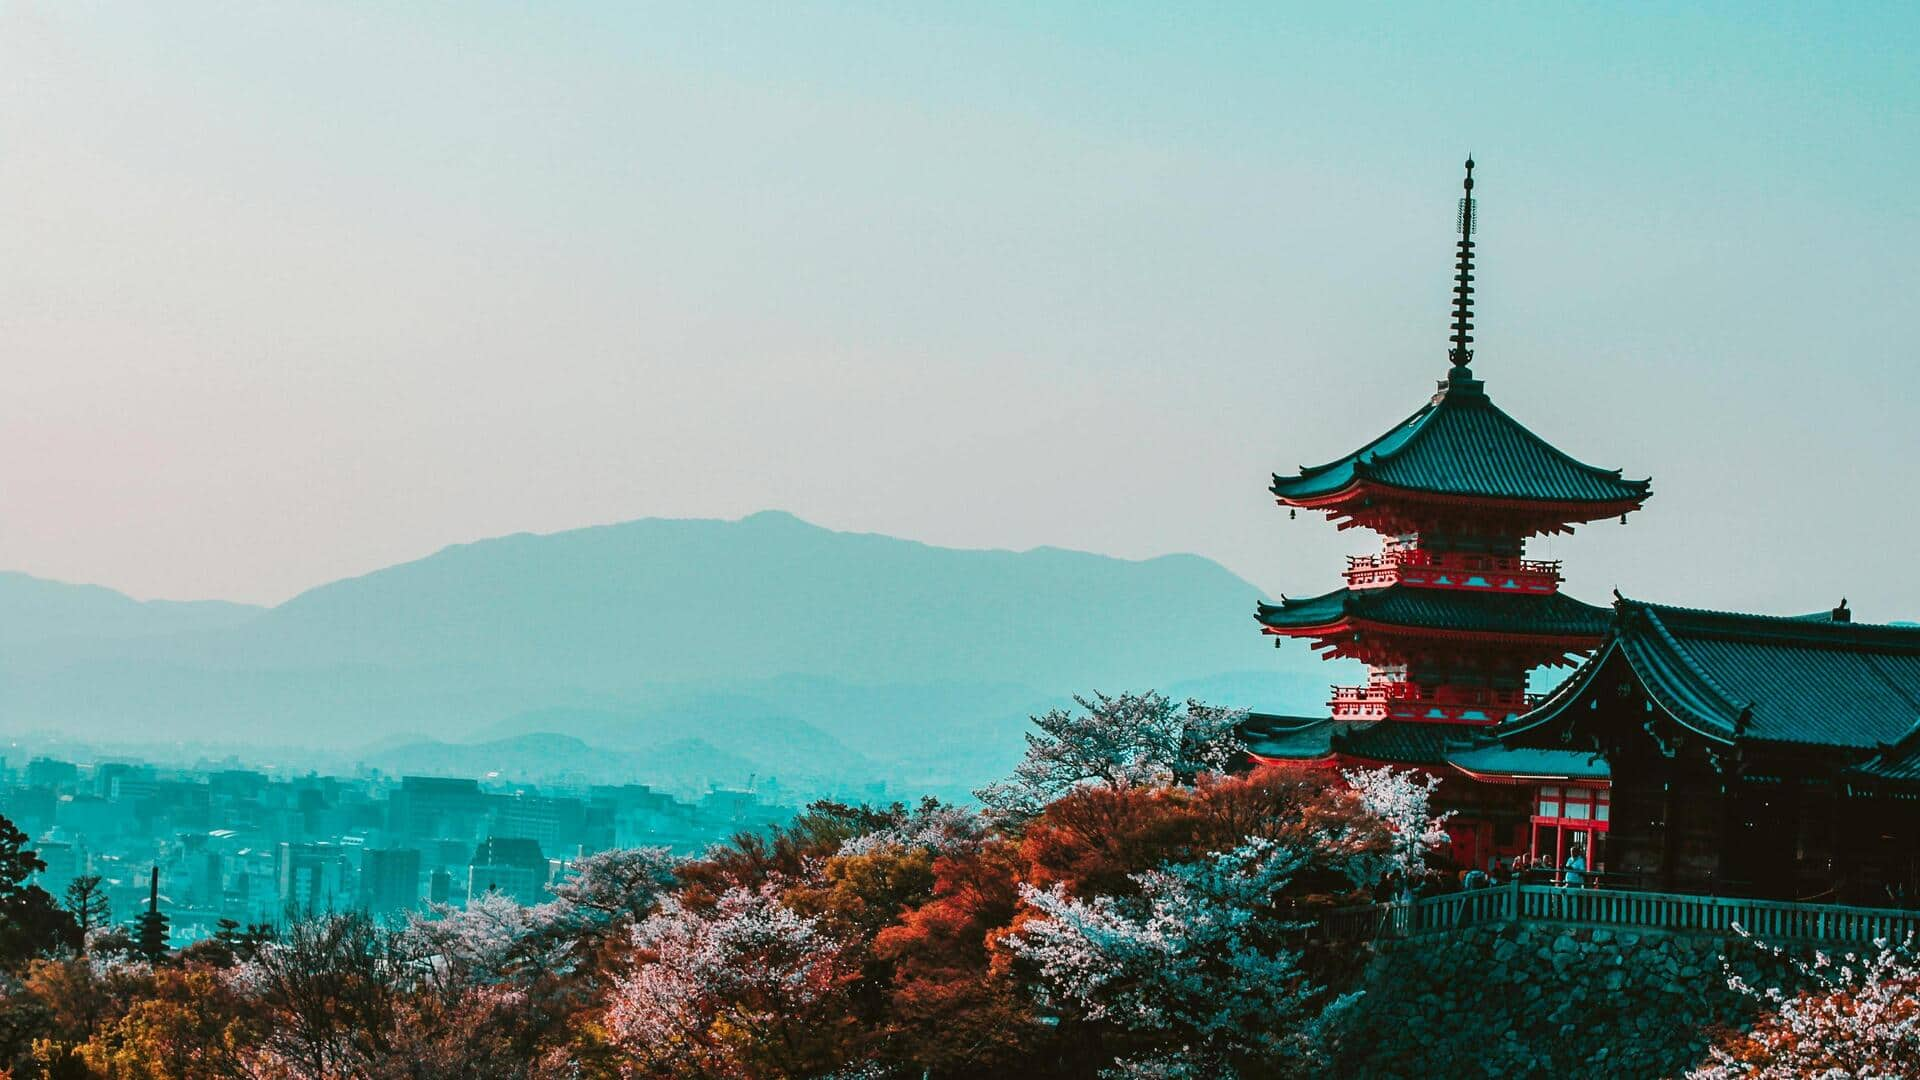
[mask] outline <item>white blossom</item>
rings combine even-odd
[[[1365,810],[1386,823],[1394,839],[1385,863],[1356,859],[1348,871],[1357,884],[1371,884],[1389,872],[1409,881],[1423,870],[1428,853],[1450,841],[1445,825],[1452,812],[1436,814],[1431,811],[1431,797],[1441,780],[1414,770],[1399,770],[1385,766],[1376,769],[1343,771],[1342,776],[1357,793]]]
[[[1301,972],[1291,938],[1304,926],[1278,917],[1275,908],[1292,876],[1310,863],[1313,853],[1252,836],[1232,851],[1133,875],[1139,894],[1078,899],[1059,886],[1044,891],[1023,885],[1022,898],[1042,915],[1008,938],[1012,951],[1035,967],[1038,996],[1043,1004],[1135,1033],[1162,1036],[1171,1045],[1159,1053],[1117,1061],[1112,1076],[1232,1076],[1236,1056],[1263,1060],[1311,1058],[1325,1012],[1317,1004],[1323,991]]]
[[[1056,709],[1032,719],[1041,732],[1026,734],[1027,752],[1011,778],[974,793],[993,815],[1004,822],[1017,822],[1036,814],[1047,804],[1078,785],[1093,784],[1115,787],[1191,783],[1199,774],[1224,771],[1244,758],[1245,749],[1236,732],[1246,712],[1214,707],[1192,700],[1179,707],[1157,692],[1074,698],[1081,710]]]
[[[644,958],[630,973],[616,979],[606,1019],[615,1040],[650,1063],[676,1071],[726,1071],[728,1043],[713,1036],[716,1028],[753,1038],[774,1030],[843,992],[844,946],[815,920],[784,905],[771,886],[756,891],[738,887],[728,890],[711,910],[695,910],[673,897],[633,929],[633,942]]]
[[[863,855],[892,848],[929,851],[936,855],[951,855],[974,849],[985,839],[986,823],[976,811],[946,805],[917,808],[903,815],[895,824],[851,838],[842,843],[837,853],[841,856]]]
[[[1801,961],[1776,948],[1762,947],[1791,966],[1810,989],[1792,994],[1779,988],[1756,989],[1729,972],[1727,986],[1762,1003],[1768,1009],[1737,1056],[1722,1045],[1710,1048],[1711,1062],[1689,1073],[1690,1080],[1821,1078],[1825,1080],[1895,1080],[1920,1074],[1920,965],[1913,952],[1914,938],[1910,936],[1898,946],[1876,939],[1873,952],[1863,955],[1850,952],[1840,961],[1816,951],[1810,961]]]

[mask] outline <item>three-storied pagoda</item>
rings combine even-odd
[[[1259,605],[1258,618],[1266,634],[1308,640],[1327,656],[1359,659],[1370,669],[1366,685],[1333,687],[1329,718],[1253,717],[1244,730],[1256,760],[1439,766],[1486,729],[1528,709],[1527,673],[1595,650],[1606,633],[1612,613],[1563,594],[1559,563],[1526,559],[1526,540],[1639,510],[1650,493],[1649,482],[1581,463],[1547,443],[1494,404],[1473,371],[1474,164],[1469,158],[1460,207],[1449,371],[1428,403],[1386,433],[1335,461],[1273,478],[1272,492],[1282,506],[1324,512],[1342,528],[1369,528],[1384,538],[1379,553],[1349,558],[1345,587],[1320,596]],[[1516,799],[1455,783],[1441,792],[1441,802],[1463,813],[1453,828],[1455,860],[1464,865],[1481,865],[1490,854],[1524,849],[1527,808]],[[1495,834],[1501,824],[1520,826],[1503,837]]]
[[[1780,617],[1654,604],[1616,596],[1611,611],[1562,595],[1558,564],[1526,560],[1525,540],[1639,509],[1650,486],[1568,458],[1493,405],[1471,371],[1473,184],[1470,160],[1460,222],[1450,371],[1429,403],[1393,430],[1333,463],[1274,478],[1272,492],[1285,507],[1322,510],[1344,527],[1368,527],[1385,537],[1380,553],[1350,559],[1345,589],[1258,608],[1264,631],[1368,664],[1366,685],[1334,688],[1329,717],[1252,716],[1241,729],[1256,762],[1333,766],[1408,765],[1443,778],[1436,802],[1459,815],[1449,824],[1451,862],[1462,869],[1523,852],[1561,866],[1577,841],[1611,884],[1906,906],[1920,898],[1920,627],[1858,625],[1846,604],[1811,615]],[[1582,653],[1593,654],[1552,693],[1537,701],[1524,692],[1528,672]]]

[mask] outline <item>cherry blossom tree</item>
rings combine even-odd
[[[1235,733],[1246,712],[1214,707],[1192,700],[1179,707],[1157,691],[1138,694],[1075,696],[1080,710],[1056,709],[1032,719],[1040,732],[1026,734],[1027,752],[1011,778],[974,793],[997,820],[1013,824],[1031,818],[1052,800],[1078,786],[1092,784],[1113,787],[1190,783],[1202,773],[1223,771],[1243,759],[1245,749]]]
[[[1439,778],[1410,769],[1400,770],[1385,766],[1376,769],[1343,771],[1342,776],[1358,795],[1365,811],[1386,823],[1394,840],[1384,860],[1355,862],[1356,881],[1375,881],[1389,873],[1405,881],[1410,881],[1424,869],[1428,853],[1449,841],[1445,826],[1452,813],[1434,814],[1431,808],[1431,796],[1440,783]]]
[[[864,855],[891,848],[924,850],[936,856],[956,855],[972,850],[985,840],[987,832],[986,822],[978,812],[929,799],[911,810],[900,809],[892,823],[848,839],[841,844],[837,854],[841,856]]]
[[[1137,1048],[1120,1056],[1106,1076],[1234,1077],[1251,1064],[1266,1074],[1290,1066],[1306,1069],[1315,1061],[1323,1027],[1350,999],[1331,998],[1302,971],[1296,941],[1303,926],[1275,913],[1290,882],[1315,853],[1255,836],[1231,850],[1133,875],[1138,893],[1074,898],[1060,885],[1044,890],[1022,885],[1023,900],[1040,914],[1007,938],[1011,951],[1035,969],[1035,991],[1042,1004],[1128,1036]]]
[[[647,1072],[675,1075],[764,1076],[818,1075],[842,1064],[832,1059],[832,1030],[844,1021],[846,985],[853,973],[846,944],[825,931],[818,920],[787,907],[771,884],[759,889],[731,888],[708,910],[694,909],[672,898],[635,928],[633,938],[639,959],[632,971],[615,979],[605,1020],[612,1038]]]
[[[1711,1061],[1688,1075],[1693,1080],[1821,1078],[1910,1077],[1920,1065],[1920,962],[1916,962],[1911,936],[1897,948],[1876,940],[1872,953],[1849,953],[1840,959],[1818,951],[1808,963],[1776,949],[1767,950],[1788,962],[1810,989],[1791,994],[1779,988],[1754,988],[1737,976],[1729,975],[1728,986],[1761,1002],[1768,1010],[1750,1032],[1731,1034],[1709,1049]]]
[[[431,974],[437,983],[466,985],[491,984],[507,980],[529,965],[547,969],[563,958],[547,955],[536,939],[555,922],[556,915],[550,905],[527,907],[505,893],[489,892],[476,897],[464,906],[432,905],[427,912],[412,914],[398,938],[402,953],[412,958],[413,970]]]
[[[555,897],[553,913],[557,920],[577,928],[586,925],[598,927],[625,920],[635,922],[650,913],[662,895],[675,883],[678,861],[664,846],[606,850],[585,856],[573,864],[568,877],[550,888]]]

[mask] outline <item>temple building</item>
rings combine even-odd
[[[1473,164],[1469,159],[1460,210],[1449,371],[1430,400],[1411,416],[1359,449],[1324,465],[1274,477],[1271,492],[1283,507],[1323,512],[1342,528],[1362,527],[1382,535],[1379,553],[1349,558],[1344,587],[1327,594],[1260,605],[1257,617],[1268,635],[1305,639],[1327,656],[1360,659],[1370,671],[1364,685],[1333,687],[1327,718],[1253,717],[1244,731],[1257,761],[1442,766],[1451,753],[1475,747],[1477,734],[1528,710],[1527,674],[1544,665],[1564,665],[1598,648],[1610,622],[1608,611],[1563,594],[1559,563],[1525,558],[1528,538],[1572,531],[1577,524],[1621,517],[1641,507],[1650,494],[1650,482],[1582,463],[1551,445],[1496,406],[1472,370],[1474,221]],[[1441,800],[1456,812],[1453,857],[1463,865],[1478,865],[1494,854],[1514,854],[1532,844],[1526,803],[1519,792],[1456,782],[1442,790]]]
[[[1323,512],[1341,528],[1367,528],[1383,537],[1379,552],[1349,558],[1343,589],[1258,606],[1263,632],[1367,665],[1364,685],[1334,687],[1325,717],[1253,715],[1241,730],[1256,764],[1334,768],[1395,764],[1441,776],[1437,804],[1453,811],[1450,858],[1461,869],[1523,853],[1561,866],[1575,842],[1614,877],[1649,887],[1840,899],[1920,897],[1920,629],[1855,625],[1846,607],[1798,618],[1711,613],[1619,599],[1608,609],[1563,594],[1559,563],[1526,559],[1526,540],[1637,511],[1650,495],[1650,482],[1582,463],[1557,449],[1496,406],[1472,370],[1474,186],[1470,159],[1460,209],[1449,371],[1430,401],[1401,423],[1347,456],[1274,479],[1271,492],[1283,507]],[[1542,701],[1527,694],[1530,672],[1573,663],[1577,671]]]
[[[1853,624],[1847,605],[1800,618],[1736,614],[1657,605],[1621,598],[1604,647],[1535,709],[1498,726],[1481,755],[1502,771],[1532,756],[1570,761],[1606,776],[1610,809],[1600,825],[1601,855],[1612,870],[1646,887],[1902,907],[1920,900],[1920,627]],[[1535,785],[1537,803],[1580,788],[1556,784]]]

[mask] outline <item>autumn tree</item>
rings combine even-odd
[[[77,1050],[77,1058],[102,1080],[240,1080],[258,1075],[250,1053],[260,1034],[258,1017],[251,1004],[216,970],[200,966],[154,969],[123,1011],[109,1019]]]

